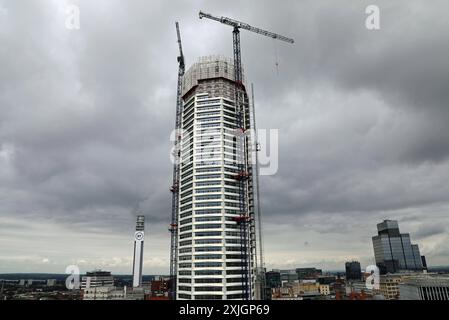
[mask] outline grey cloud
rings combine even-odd
[[[273,258],[279,247],[285,249],[283,260],[294,256],[293,263],[322,261],[324,266],[338,264],[341,256],[354,257],[350,252],[329,244],[337,239],[361,257],[371,256],[370,238],[375,230],[375,224],[384,218],[397,218],[414,232],[433,261],[448,263],[447,257],[437,247],[448,233],[431,225],[448,223],[443,213],[448,203],[449,156],[448,101],[449,67],[448,22],[444,15],[445,1],[435,1],[430,7],[425,1],[363,1],[347,4],[330,1],[282,1],[247,1],[233,9],[238,2],[198,1],[194,2],[100,1],[80,1],[81,30],[69,31],[64,28],[64,6],[46,1],[0,1],[0,150],[13,150],[12,156],[0,156],[0,217],[6,219],[3,226],[15,234],[2,239],[1,251],[12,253],[7,265],[20,267],[12,252],[4,250],[3,246],[13,246],[21,231],[9,226],[24,220],[32,224],[46,222],[69,229],[73,234],[98,233],[128,235],[134,224],[133,208],[139,203],[146,216],[151,233],[165,244],[167,248],[151,248],[158,252],[154,266],[159,269],[167,257],[171,173],[169,136],[174,124],[177,48],[173,21],[180,20],[187,63],[191,64],[199,55],[220,54],[232,56],[231,28],[196,17],[199,10],[231,17],[296,38],[293,46],[242,31],[242,47],[246,78],[255,84],[258,128],[280,128],[279,172],[275,175],[261,177],[262,204],[266,225],[267,256]],[[365,6],[373,3],[381,6],[381,31],[370,32],[364,28]],[[281,235],[276,228],[280,223],[294,226]],[[94,253],[83,255],[79,247],[69,246],[77,254],[94,260]],[[114,242],[119,255],[129,249]],[[20,252],[26,256],[26,243],[21,242]],[[49,254],[44,247],[41,254],[35,262]],[[38,244],[51,246],[51,240]]]
[[[447,228],[441,225],[434,225],[432,226],[424,226],[420,228],[417,232],[413,233],[413,237],[416,239],[421,239],[432,236],[442,234],[447,232]]]

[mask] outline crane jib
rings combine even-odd
[[[294,43],[294,39],[278,34],[252,26],[246,23],[226,17],[216,17],[208,13],[204,13],[200,11],[199,14],[199,18],[202,19],[203,17],[206,18],[217,21],[235,28],[243,29],[269,37],[286,42],[290,43]]]

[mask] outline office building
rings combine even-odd
[[[272,271],[279,272],[281,281],[281,283],[288,283],[297,282],[298,280],[298,275],[294,269],[288,270],[289,269],[284,270],[280,270],[276,269]]]
[[[335,282],[336,281],[336,277],[331,275],[326,275],[328,276],[319,276],[317,277],[317,281],[321,284],[327,284],[329,285]]]
[[[357,261],[353,261],[349,262],[346,262],[345,264],[346,280],[356,280],[360,281],[362,279],[362,275],[360,263]]]
[[[394,273],[401,271],[422,271],[422,267],[421,256],[419,250],[418,245],[411,243],[410,236],[408,233],[400,233],[399,229],[398,222],[393,220],[385,220],[377,225],[378,235],[372,238],[376,264],[379,267],[381,274]]]
[[[313,267],[309,268],[299,268],[295,269],[295,271],[299,280],[304,279],[314,279],[322,275],[322,271],[321,269],[317,269]]]
[[[423,256],[422,254],[421,259],[423,270],[426,270],[427,272],[427,264],[426,259],[424,255]]]
[[[239,118],[236,108],[235,95],[234,66],[230,59],[212,56],[202,58],[184,74],[182,88],[182,134],[180,156],[180,182],[176,187],[179,192],[178,233],[177,246],[178,250],[176,298],[197,300],[212,299],[254,299],[254,283],[256,267],[256,248],[255,219],[244,220],[248,217],[254,217],[253,202],[252,172],[248,157],[242,162],[237,161],[241,152],[249,155],[249,150],[237,143],[236,130],[241,124],[245,133],[250,127],[250,118],[247,94],[243,82],[243,119]],[[252,142],[249,138],[247,146]]]
[[[268,271],[270,272],[266,272],[265,276],[266,280],[266,285],[270,288],[280,288],[282,285],[281,276],[280,272],[274,271]]]
[[[110,272],[106,271],[98,270],[96,270],[91,272],[87,272],[85,276],[82,277],[81,288],[82,290],[98,287],[109,287],[114,286],[114,279]]]

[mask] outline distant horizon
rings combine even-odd
[[[33,275],[31,274],[40,275],[69,275],[65,273],[38,272],[2,272],[4,273],[0,273],[0,277],[2,275],[19,275],[24,274]],[[436,266],[428,266],[427,268],[428,270],[433,269],[449,269],[449,265],[438,265]],[[333,273],[340,272],[345,273],[345,269],[337,270],[329,270],[321,269],[323,273]],[[169,274],[143,274],[142,276],[144,277],[149,276],[169,276]],[[298,269],[296,268],[288,268],[284,269],[274,268],[272,269],[267,269],[267,272],[274,270],[293,270]],[[132,274],[115,273],[111,272],[111,275],[124,276],[128,276],[132,277]],[[104,269],[99,269],[102,271],[108,271],[110,270]],[[95,271],[93,270],[89,271],[86,272],[88,272]],[[81,273],[82,276],[85,273]],[[310,268],[308,267],[304,267],[305,268]],[[302,268],[302,267],[298,267],[298,268]],[[312,268],[314,267],[309,267]],[[316,268],[319,269],[321,268]],[[363,267],[362,270],[363,272]]]

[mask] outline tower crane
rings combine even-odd
[[[171,222],[169,228],[171,235],[170,266],[170,299],[175,300],[176,298],[177,275],[178,245],[177,247],[178,224],[179,198],[180,153],[181,137],[180,131],[181,127],[182,105],[182,81],[185,71],[185,64],[179,27],[179,23],[175,21],[179,54],[177,58],[178,64],[178,75],[176,105],[175,137],[173,153],[174,157],[172,186],[170,188],[172,195],[172,209]]]
[[[246,30],[292,44],[294,40],[284,36],[252,26],[246,23],[226,17],[218,17],[199,11],[199,19],[205,18],[219,22],[232,27],[233,29],[233,47],[234,69],[235,95],[235,99],[237,119],[237,127],[243,134],[246,130],[246,115],[244,97],[244,89],[241,57],[240,34],[240,29]],[[250,253],[248,253],[248,241],[253,241],[254,234],[248,235],[248,224],[253,231],[254,225],[254,216],[250,216],[249,208],[247,202],[248,178],[241,177],[248,177],[249,167],[247,161],[238,161],[238,172],[236,178],[239,189],[239,204],[240,216],[235,218],[236,223],[240,226],[241,255],[242,273],[243,299],[250,300],[252,296],[251,290],[252,282],[249,275],[250,269],[252,248],[250,246]],[[248,159],[247,150],[248,139],[243,135],[237,135],[237,139],[241,139],[238,144],[243,147],[243,155],[239,155],[239,158],[244,160]],[[262,249],[260,252],[260,262],[262,268],[263,266]]]
[[[243,22],[226,17],[217,17],[210,14],[199,11],[199,19],[205,18],[219,22],[233,27],[233,38],[234,60],[234,68],[236,72],[235,75],[235,79],[236,83],[241,84],[242,80],[241,58],[240,35],[240,29],[246,30],[282,41],[293,44],[294,40],[291,38],[255,27]]]

